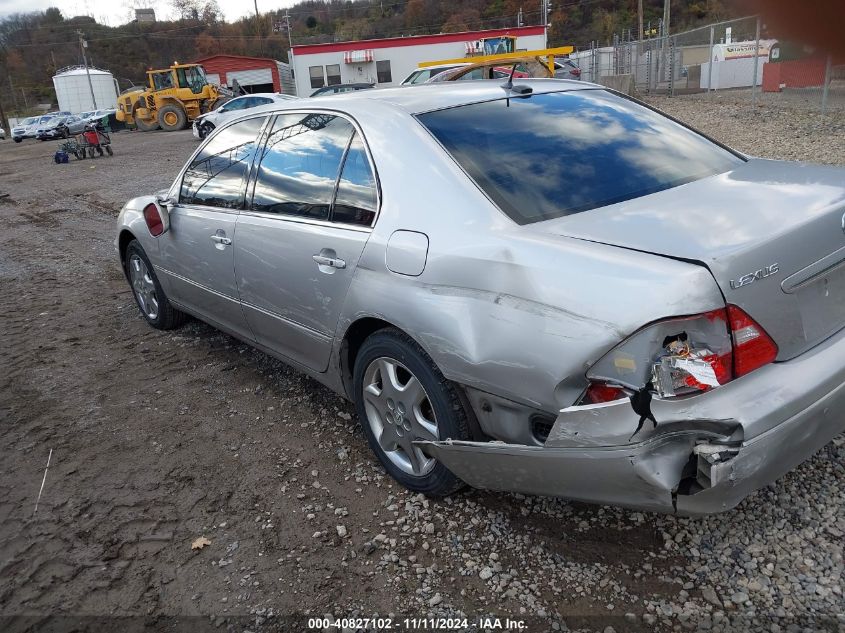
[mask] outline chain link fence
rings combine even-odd
[[[770,35],[760,17],[751,16],[666,36],[661,25],[644,31],[653,36],[638,40],[630,30],[614,36],[612,44],[604,47],[593,41],[571,56],[581,67],[583,80],[604,83],[603,78],[613,75],[628,76],[638,95],[658,94],[696,98],[730,97],[740,103],[784,106],[831,113],[845,113],[845,59],[838,60],[827,54]]]

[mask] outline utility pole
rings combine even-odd
[[[293,45],[291,32],[291,28],[289,11],[286,8],[286,12],[284,18],[284,24],[286,27],[288,36],[289,44],[292,49]]]
[[[82,30],[76,30],[79,37],[80,48],[86,72],[94,110],[97,110],[97,105],[89,68],[85,50],[88,46],[87,41],[84,39]]]
[[[638,18],[639,34],[638,38],[641,42],[644,38],[643,25],[643,0],[638,0]]]
[[[260,18],[258,7],[257,0],[254,0],[254,4],[256,20],[256,35],[258,36],[259,50],[260,54],[264,55],[264,43],[262,39],[261,40],[262,32]]]

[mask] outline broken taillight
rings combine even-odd
[[[587,404],[596,404],[618,400],[627,396],[626,392],[621,388],[601,383],[591,383],[587,389],[582,400]]]
[[[143,215],[148,229],[151,235],[154,237],[161,235],[164,231],[164,224],[159,209],[154,203],[149,203],[143,210]]]
[[[704,392],[724,384],[774,360],[777,354],[777,347],[759,324],[737,306],[732,306],[693,316],[668,319],[654,323],[638,331],[608,353],[589,370],[587,376],[591,381],[583,400],[590,403],[606,402],[620,398],[625,393],[622,388],[635,391],[652,390],[662,397],[681,396]]]

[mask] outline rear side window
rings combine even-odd
[[[355,128],[345,119],[331,115],[312,113],[308,114],[288,114],[278,116],[266,143],[258,170],[252,205],[252,210],[324,220],[328,219],[335,188],[343,156]]]
[[[371,226],[377,210],[377,192],[375,179],[361,137],[356,133],[351,142],[345,159],[339,181],[331,219],[336,222],[364,226]]]
[[[267,118],[259,117],[240,122],[219,131],[200,151],[188,167],[183,178],[179,202],[230,209],[240,208],[245,195],[246,179],[256,149],[258,133]]]
[[[642,196],[730,170],[742,160],[729,151],[662,115],[632,101],[602,90],[578,90],[519,97],[467,105],[418,115],[419,119],[490,198],[517,223],[526,224],[585,211]]]

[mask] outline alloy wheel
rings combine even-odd
[[[416,440],[439,441],[439,429],[430,399],[419,379],[402,364],[396,360],[388,357],[380,357],[371,362],[364,373],[363,384],[363,398],[367,421],[380,447],[388,459],[404,472],[414,476],[425,476],[435,467],[436,460],[427,456],[412,443]]]
[[[143,259],[136,254],[132,254],[129,260],[129,271],[131,284],[140,307],[142,311],[148,319],[154,320],[158,317],[159,309],[159,304],[156,292],[155,284],[149,271]]]

